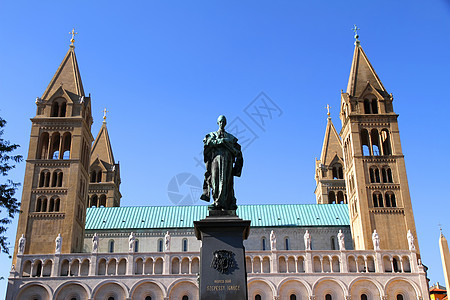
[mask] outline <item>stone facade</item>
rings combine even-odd
[[[192,225],[169,228],[131,228],[134,232],[116,227],[100,230],[86,229],[86,207],[104,206],[108,209],[120,209],[120,168],[114,160],[105,121],[92,148],[90,98],[84,95],[73,45],[70,49],[42,97],[36,100],[37,114],[33,119],[23,192],[13,265],[8,282],[7,299],[47,300],[52,299],[76,300],[87,299],[115,300],[130,299],[198,299],[198,278],[201,244],[194,236]],[[342,94],[341,105],[342,131],[338,134],[329,117],[320,161],[316,160],[317,204],[348,205],[350,218],[347,225],[274,225],[251,228],[249,239],[245,241],[249,299],[329,300],[344,299],[390,299],[394,300],[429,299],[425,268],[420,261],[403,156],[401,149],[396,115],[393,111],[392,98],[385,90],[360,46],[357,42],[347,92]],[[381,250],[373,249],[372,235],[375,228],[379,233]],[[345,250],[338,245],[339,229],[345,236]],[[307,229],[311,237],[311,250],[306,248],[304,238]],[[415,239],[415,247],[410,246],[406,237],[409,229]],[[272,247],[271,238],[272,230],[277,238],[276,247]],[[62,237],[60,248],[55,240],[59,233]],[[93,247],[94,234],[97,246]]]

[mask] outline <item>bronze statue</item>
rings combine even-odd
[[[241,150],[241,146],[237,143],[238,139],[231,134],[225,131],[226,121],[226,117],[222,115],[218,117],[217,123],[220,127],[217,131],[207,134],[203,141],[204,143],[204,161],[206,165],[205,177],[203,187],[203,193],[200,198],[206,201],[210,202],[210,194],[211,190],[214,203],[208,206],[209,210],[236,210],[237,208],[233,185],[233,176],[240,177],[243,165],[243,159]]]

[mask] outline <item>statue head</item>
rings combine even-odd
[[[227,123],[226,117],[224,115],[220,115],[217,120],[217,124],[219,125],[219,128],[223,130],[225,127]]]

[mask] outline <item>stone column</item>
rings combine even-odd
[[[345,252],[341,251],[340,256],[340,269],[341,273],[348,273],[348,263],[347,256]]]
[[[131,253],[129,253],[128,256],[128,260],[127,264],[126,275],[134,275],[135,266],[134,255]],[[144,262],[143,261],[143,271],[145,267]]]
[[[312,273],[313,271],[313,266],[312,255],[310,251],[308,250],[306,250],[305,268],[305,272],[308,273]]]
[[[95,276],[97,273],[98,268],[97,261],[97,254],[92,253],[91,256],[89,270],[89,276]]]

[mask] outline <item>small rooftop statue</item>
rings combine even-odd
[[[200,198],[205,201],[210,202],[210,194],[212,190],[213,203],[207,207],[211,211],[233,211],[237,210],[236,199],[234,195],[233,180],[234,176],[240,177],[243,165],[243,158],[241,150],[241,146],[237,143],[238,139],[231,134],[225,131],[225,127],[227,121],[225,115],[220,115],[217,120],[219,127],[217,131],[207,134],[203,140],[204,144],[204,161],[206,165],[205,177],[203,187],[203,193]]]

